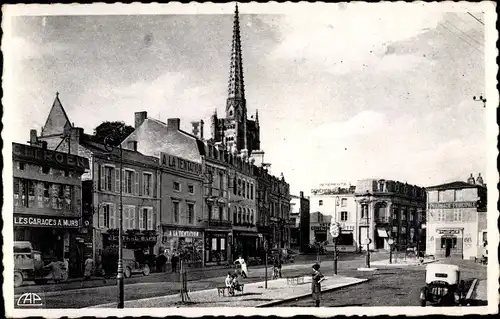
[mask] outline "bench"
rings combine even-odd
[[[287,281],[287,284],[296,285],[305,283],[304,282],[304,276],[303,276],[297,275],[299,276],[288,276],[286,277]]]
[[[222,295],[225,296],[226,289],[228,291],[228,295],[233,295],[235,290],[230,287],[224,286],[219,286],[218,288],[217,286],[218,296]],[[243,294],[244,286],[244,284],[241,284],[239,285],[241,289],[240,294]]]

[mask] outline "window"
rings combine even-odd
[[[347,205],[347,198],[342,198],[341,201],[341,207],[346,207]]]
[[[19,165],[19,170],[25,170],[25,163],[20,162]]]
[[[107,205],[107,204],[103,206],[104,221],[104,225],[103,226],[107,228],[110,228],[110,205]]]
[[[67,170],[64,171],[64,176],[67,177],[69,177],[70,176],[70,172]]]
[[[233,194],[236,195],[237,193],[237,181],[236,176],[233,181]]]
[[[42,173],[45,174],[49,174],[50,172],[50,167],[43,166],[42,169]]]
[[[242,212],[241,207],[238,207],[238,224],[241,224],[242,222]]]
[[[128,194],[132,194],[133,192],[133,187],[134,183],[133,179],[134,175],[134,172],[130,170],[125,170],[125,179],[124,192]]]
[[[152,174],[148,173],[144,173],[143,176],[143,195],[146,196],[152,196],[153,193],[152,188]]]
[[[341,214],[341,221],[347,221],[348,219],[348,212],[346,211],[342,211]]]
[[[189,194],[193,195],[195,191],[194,190],[194,185],[188,185],[188,190]]]
[[[250,199],[252,199],[253,201],[254,197],[254,187],[252,183],[250,186]]]
[[[219,220],[223,220],[223,207],[221,206],[218,207],[219,213]]]
[[[212,251],[216,251],[217,249],[217,239],[215,236],[213,239],[212,237],[211,249]]]
[[[147,208],[143,208],[142,211],[142,218],[141,229],[145,229],[146,231],[148,228],[149,217],[149,209]]]
[[[244,181],[242,181],[242,196],[245,197],[246,197],[246,191],[245,193],[246,187],[246,182]]]
[[[462,220],[462,212],[460,211],[454,211],[453,214],[453,221],[457,222],[461,222]]]
[[[454,201],[463,201],[463,190],[461,189],[457,190],[455,190],[454,193]]]
[[[103,186],[104,190],[112,191],[112,186],[113,170],[115,170],[111,167],[105,166],[104,169],[104,184]]]
[[[238,179],[238,188],[237,186],[238,191],[238,195],[241,196],[241,181],[242,183],[241,179]]]
[[[219,172],[219,196],[223,197],[224,182],[223,173],[221,172]]]
[[[173,190],[177,192],[180,192],[181,190],[181,186],[179,182],[174,182],[173,185]]]
[[[438,191],[438,202],[443,202],[444,200],[444,193],[445,195],[444,191],[440,191],[442,190]]]
[[[194,204],[190,203],[188,203],[188,222],[189,224],[193,224],[194,218]]]
[[[173,202],[173,217],[174,223],[178,223],[179,221],[179,202]]]
[[[319,206],[322,206],[323,204],[323,200],[319,200]]]
[[[225,238],[220,238],[220,249],[221,251],[225,250],[225,245],[226,247],[225,242]]]

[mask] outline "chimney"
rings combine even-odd
[[[300,191],[300,198],[304,198],[304,194],[303,191]]]
[[[203,141],[204,137],[204,121],[202,120],[200,120],[200,139],[202,139]]]
[[[136,129],[143,124],[144,120],[147,119],[147,112],[145,111],[141,111],[143,112],[135,112],[135,129]]]
[[[71,154],[78,155],[78,147],[80,143],[80,140],[84,133],[84,132],[83,128],[76,127],[72,127],[71,129],[70,127],[70,148],[69,153]]]
[[[178,118],[167,119],[167,131],[178,131],[180,128],[180,119]]]
[[[32,146],[36,146],[38,144],[37,133],[36,129],[31,129],[30,132],[30,145]]]
[[[193,135],[198,137],[199,130],[198,128],[200,123],[198,122],[191,122],[192,126],[192,133]]]
[[[471,173],[470,177],[467,179],[467,183],[471,184],[475,184],[475,180],[472,173]]]
[[[476,180],[476,184],[484,186],[483,177],[482,179],[481,173],[479,173],[477,178]]]

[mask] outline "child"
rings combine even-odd
[[[312,279],[312,287],[311,285],[313,301],[314,299],[317,308],[320,306],[321,288],[321,283],[324,279],[324,277],[320,271],[319,272],[320,265],[316,263],[312,266],[313,270]]]

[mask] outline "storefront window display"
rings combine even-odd
[[[188,265],[201,265],[203,256],[203,237],[201,232],[197,231],[171,230],[167,230],[164,234],[162,242],[164,254],[169,262],[174,254],[178,254],[181,260],[188,263]]]
[[[206,235],[205,242],[205,261],[211,263],[215,262],[218,263],[227,261],[227,244],[228,246],[227,237],[227,233],[210,233]]]

